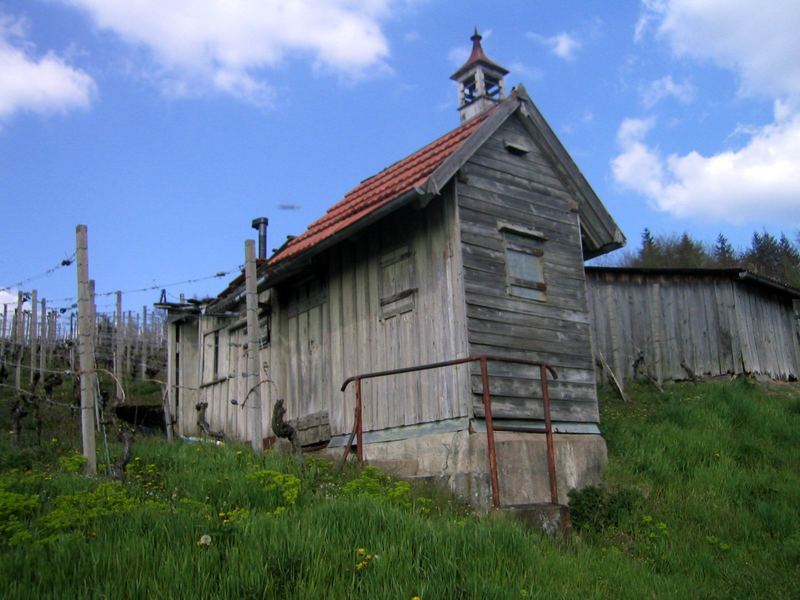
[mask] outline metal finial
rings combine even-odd
[[[474,42],[479,42],[482,38],[482,37],[478,32],[476,25],[474,28],[474,32],[470,39]]]

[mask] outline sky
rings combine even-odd
[[[90,274],[100,293],[124,290],[124,309],[137,310],[158,300],[159,290],[132,291],[190,280],[202,280],[166,287],[168,299],[217,294],[244,262],[244,239],[256,237],[249,224],[254,217],[269,217],[268,248],[298,233],[358,183],[458,125],[455,84],[448,78],[468,56],[472,29],[479,28],[487,55],[510,70],[506,88],[522,83],[635,249],[645,226],[658,235],[686,232],[710,244],[723,231],[737,248],[747,246],[754,230],[797,235],[800,219],[800,1],[786,0],[501,1],[363,0],[0,0],[0,289],[0,303],[16,299],[16,291],[36,288],[54,307],[71,305],[77,284],[74,265],[52,269],[74,253],[76,224],[88,225]],[[99,311],[111,311],[113,296],[99,296]]]

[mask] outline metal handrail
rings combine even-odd
[[[479,355],[464,358],[396,369],[372,372],[349,377],[342,384],[341,389],[343,393],[351,382],[355,382],[355,392],[354,425],[345,447],[343,464],[351,450],[354,437],[356,438],[356,451],[358,463],[363,463],[362,380],[459,365],[474,362],[480,362],[482,386],[482,395],[487,434],[487,449],[490,471],[493,508],[500,508],[500,498],[493,419],[489,384],[488,361],[516,364],[522,364],[539,367],[545,420],[545,427],[541,429],[525,429],[529,432],[545,433],[546,437],[549,484],[552,504],[558,504],[558,495],[555,464],[555,457],[549,391],[547,375],[548,370],[554,379],[558,379],[557,372],[549,365],[536,361],[488,355]]]

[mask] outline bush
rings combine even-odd
[[[581,490],[573,489],[568,493],[572,524],[576,530],[602,531],[619,526],[622,519],[636,509],[642,501],[642,494],[635,489],[627,488],[612,491],[602,487],[589,486]]]

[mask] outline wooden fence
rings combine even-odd
[[[800,374],[800,290],[789,288],[739,269],[630,269],[603,267],[586,267],[587,294],[591,313],[595,355],[607,363],[618,378],[629,379],[643,374],[659,382],[706,376],[747,373],[765,375],[775,379],[796,380]]]

